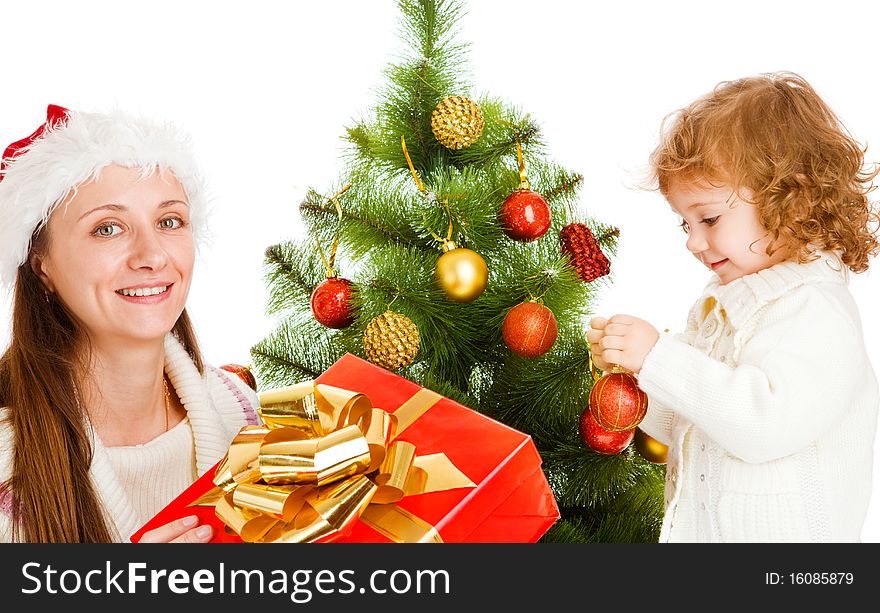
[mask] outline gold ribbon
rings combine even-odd
[[[598,381],[603,375],[609,373],[602,373],[595,365],[592,359],[591,353],[588,349],[588,367],[594,382]],[[616,364],[611,364],[609,372],[613,374],[620,373],[632,373],[629,371]]]
[[[343,217],[343,213],[338,198],[346,192],[351,187],[351,183],[349,183],[335,194],[327,199],[333,203],[336,209],[338,218],[337,226],[332,245],[329,260],[325,255],[320,243],[316,242],[319,253],[327,270],[327,277],[330,278],[336,277],[336,273],[334,267],[335,259],[339,243],[340,234]]]
[[[447,236],[444,238],[435,233],[428,225],[426,220],[425,225],[432,237],[439,242],[445,251],[456,248],[455,244],[452,240],[453,230],[454,230],[452,214],[447,201],[443,205],[449,217],[449,222]]]
[[[407,162],[409,168],[418,188],[420,192],[425,192],[425,188],[420,180],[409,155],[406,145],[405,141],[405,137],[403,134],[401,137],[401,146]]]
[[[395,439],[443,396],[422,388],[392,414],[372,406],[367,396],[341,388],[308,382],[260,393],[262,425],[242,427],[215,473],[215,487],[190,505],[212,506],[227,528],[247,542],[313,542],[347,534],[359,519],[395,542],[443,542],[434,526],[394,503],[408,496],[476,485],[455,466],[444,453],[419,456],[413,443]]]
[[[522,147],[519,139],[516,139],[517,157],[519,169],[520,179],[520,190],[530,190],[530,185],[526,177],[524,160],[523,159]]]

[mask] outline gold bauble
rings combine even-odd
[[[431,120],[432,131],[439,142],[447,148],[455,150],[465,148],[475,143],[481,136],[484,126],[483,114],[479,106],[470,99],[460,96],[451,96],[442,99],[433,112]]]
[[[409,365],[414,359],[418,353],[420,345],[420,339],[417,327],[409,318],[401,314],[388,310],[373,319],[367,325],[363,339],[364,347],[367,358],[372,362],[386,369],[393,370]]]
[[[479,297],[486,288],[488,281],[488,268],[482,257],[477,253],[470,249],[458,247],[450,241],[443,244],[444,253],[437,260],[435,272],[439,284],[444,291],[448,299],[457,302],[464,303],[472,301]]]
[[[657,464],[665,464],[667,460],[668,447],[647,434],[638,427],[635,431],[634,442],[635,446],[640,455],[650,462]]]

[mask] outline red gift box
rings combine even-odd
[[[443,453],[475,485],[408,496],[397,502],[396,506],[434,528],[443,542],[536,542],[559,517],[559,511],[541,467],[541,459],[530,437],[445,397],[440,399],[405,428],[397,439],[414,443],[418,456]],[[421,386],[348,353],[314,381],[323,384],[365,394],[374,406],[393,413],[422,390]],[[214,469],[206,473],[130,538],[136,543],[145,532],[188,515],[198,515],[202,522],[215,526],[214,542],[242,542],[237,535],[229,534],[211,506],[189,506],[214,487]],[[389,542],[393,540],[360,519],[346,533],[333,538],[334,542]]]

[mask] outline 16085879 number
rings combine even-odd
[[[850,572],[794,572],[789,574],[790,583],[794,585],[851,585],[854,581],[854,575]]]

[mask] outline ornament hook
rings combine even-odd
[[[334,268],[341,230],[341,226],[343,218],[343,213],[338,198],[348,190],[352,184],[348,182],[342,189],[332,196],[326,199],[333,203],[336,209],[338,218],[337,227],[331,248],[330,257],[327,258],[319,242],[316,239],[316,245],[327,270],[327,278],[333,278],[337,276]]]
[[[517,153],[517,157],[519,169],[520,179],[520,190],[530,190],[530,185],[526,177],[521,143],[517,137],[516,141]]]
[[[445,251],[455,248],[455,246],[452,240],[453,232],[454,228],[453,223],[453,217],[450,208],[448,204],[448,200],[444,200],[443,205],[449,217],[449,224],[446,238],[440,236],[429,227],[424,212],[423,213],[423,220],[428,231],[435,240],[441,243]],[[447,247],[450,243],[453,247]]]
[[[412,162],[406,146],[405,140],[405,136],[401,134],[401,145],[409,168],[418,188],[420,192],[425,192],[425,188],[420,180]]]

